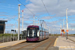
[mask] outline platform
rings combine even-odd
[[[66,37],[62,37],[60,36],[56,39],[55,43],[56,43],[54,46],[59,48],[59,50],[75,50],[75,42],[72,41],[68,39],[66,41]]]
[[[75,36],[68,36],[69,39],[75,42]]]
[[[21,43],[26,41],[25,38],[24,40],[20,40],[7,42],[1,43],[0,44],[0,48],[6,47],[9,46],[13,46]]]

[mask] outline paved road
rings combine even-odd
[[[57,37],[49,37],[49,39],[44,40],[40,42],[26,42],[13,46],[6,47],[4,48],[0,48],[0,50],[60,50],[58,49],[60,48],[56,47],[53,46],[55,41]]]

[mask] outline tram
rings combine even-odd
[[[44,40],[49,38],[49,32],[45,29],[42,27],[34,25],[29,25],[27,28],[27,30],[26,41],[39,41]]]

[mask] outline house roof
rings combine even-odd
[[[5,22],[7,22],[7,19],[0,19],[0,21]]]

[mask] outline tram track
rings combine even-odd
[[[31,46],[37,43],[33,43],[33,44],[26,45],[16,49],[17,50],[21,50],[19,49],[25,48],[29,46]],[[39,45],[32,49],[32,50],[36,50],[34,49],[41,45],[40,43]],[[42,44],[46,42],[51,39],[47,39],[47,40],[42,43]]]
[[[34,50],[42,45],[46,43],[50,40],[52,39],[49,39],[40,44],[33,48],[31,49]]]
[[[20,50],[21,49],[29,46],[34,44],[35,43],[31,44],[18,48],[15,50]]]
[[[52,47],[56,38],[57,37],[48,37],[50,38],[40,42],[27,42],[21,43],[17,45],[5,48],[2,49],[5,50],[48,50],[49,47]]]
[[[38,47],[41,47],[43,45],[44,46],[44,44],[49,43],[49,45],[47,45],[47,47],[44,49],[47,50],[51,44],[53,44],[56,38],[55,37],[54,38],[51,38],[46,41],[36,46],[36,47],[33,48],[32,50],[36,50]],[[51,41],[51,42],[50,41]],[[50,42],[50,43],[49,42]]]
[[[54,44],[54,42],[56,38],[54,38],[45,49],[45,50],[49,50],[48,49],[53,42]]]

